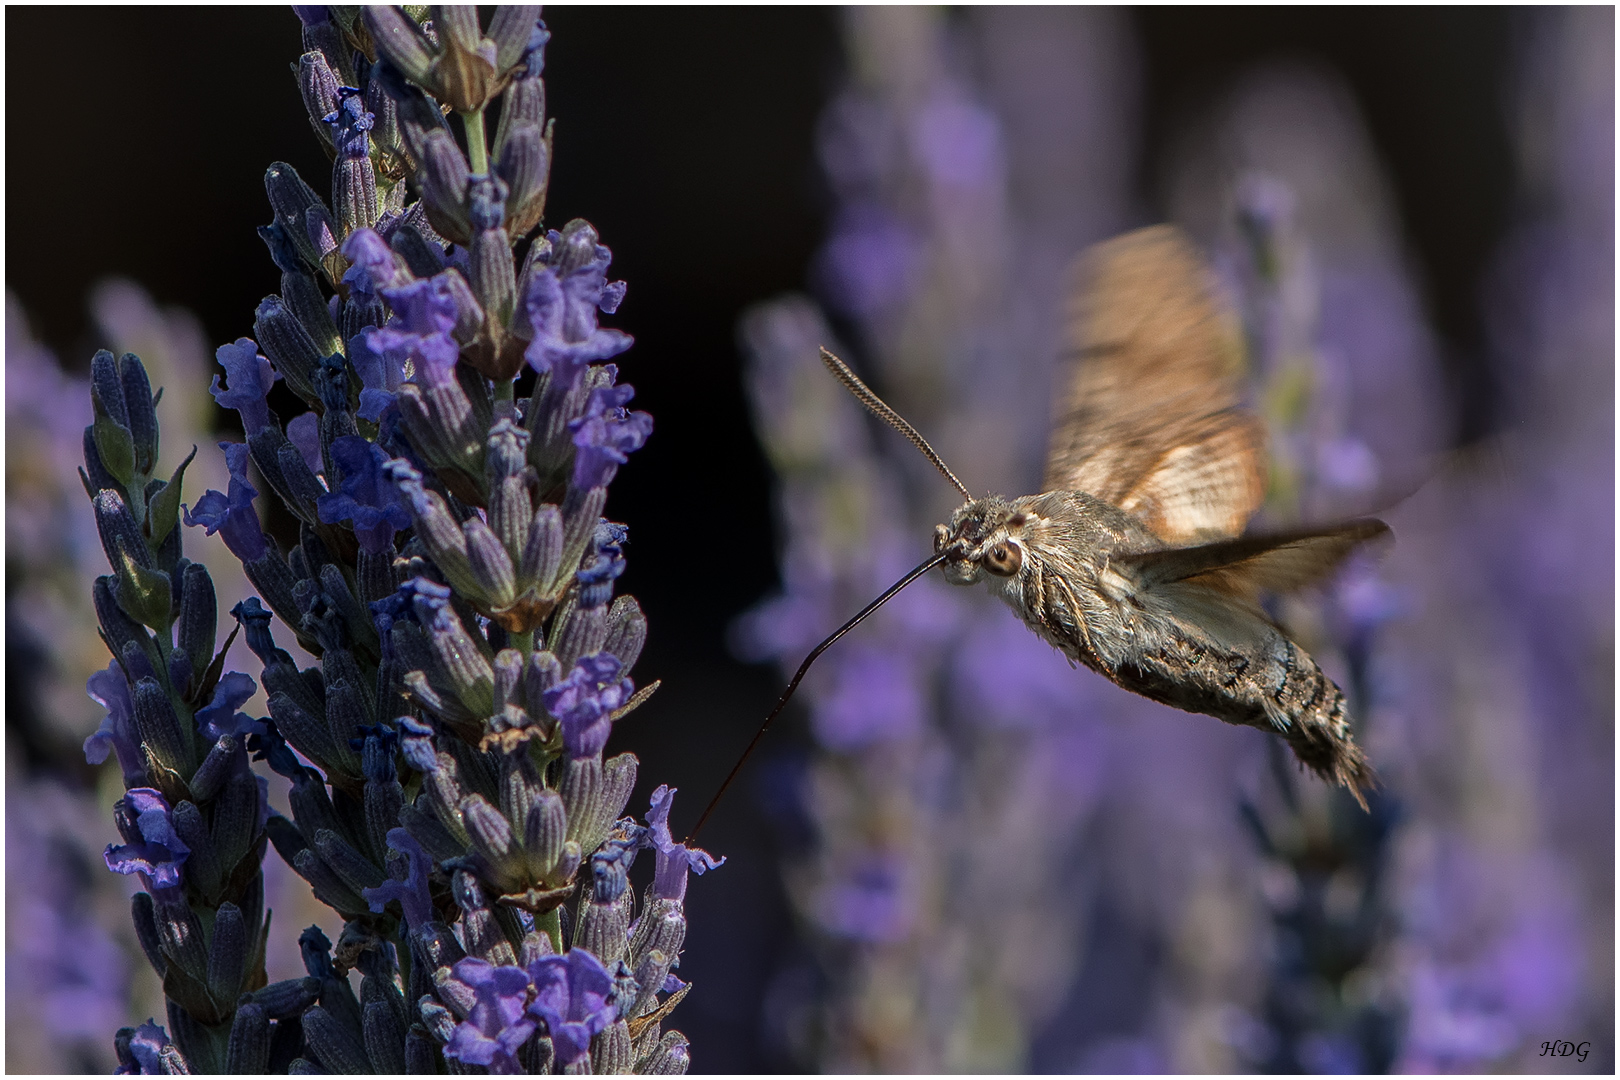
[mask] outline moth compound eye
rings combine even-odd
[[[1016,544],[999,543],[991,548],[984,556],[984,565],[990,572],[999,576],[1010,577],[1018,572],[1022,564],[1022,551]]]

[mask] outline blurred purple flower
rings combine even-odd
[[[613,999],[614,983],[612,977],[594,955],[581,948],[573,948],[565,954],[544,956],[532,963],[528,970],[538,994],[527,1009],[531,1015],[545,1022],[554,1047],[556,1066],[566,1068],[588,1054],[591,1039],[617,1019],[617,1007]]]
[[[869,852],[835,869],[833,878],[825,883],[818,892],[815,908],[818,918],[829,933],[851,940],[872,943],[894,942],[904,939],[911,931],[915,907],[914,899],[905,890],[900,856],[886,853]]]
[[[115,817],[120,833],[126,841],[126,845],[107,845],[104,856],[108,869],[119,874],[141,873],[154,889],[174,888],[180,884],[183,865],[191,850],[175,833],[169,804],[159,792],[150,788],[133,788],[115,804]]]
[[[234,343],[221,346],[216,350],[216,361],[225,369],[230,387],[224,387],[218,375],[213,376],[210,392],[220,407],[234,409],[239,413],[245,434],[251,437],[271,422],[266,399],[274,382],[281,378],[268,359],[259,353],[257,342],[243,336]]]
[[[705,851],[674,841],[668,823],[668,819],[676,789],[663,784],[652,793],[650,808],[646,819],[649,826],[648,840],[656,853],[656,867],[653,888],[655,895],[667,900],[684,901],[688,871],[701,875],[724,864],[725,858],[716,860]]]
[[[525,1016],[532,976],[519,967],[510,965],[496,966],[476,957],[464,957],[451,968],[455,978],[473,991],[475,1001],[466,1019],[457,1025],[444,1049],[445,1056],[464,1064],[485,1066],[493,1074],[516,1074],[524,1071],[514,1055],[535,1030],[536,1024]]]
[[[816,276],[831,307],[844,314],[866,319],[906,298],[911,292],[911,281],[921,257],[920,243],[899,219],[876,203],[857,202],[840,209],[829,237],[818,256]]]
[[[816,739],[827,749],[847,753],[877,742],[914,738],[923,729],[925,703],[913,666],[905,656],[869,647],[850,647],[835,663],[831,688],[815,700],[812,724]]]

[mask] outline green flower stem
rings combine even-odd
[[[471,173],[480,175],[488,173],[488,161],[484,126],[483,109],[461,113],[468,146]]]

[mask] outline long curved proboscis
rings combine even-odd
[[[905,587],[947,558],[949,551],[945,550],[933,555],[909,572],[880,596],[813,649],[807,656],[770,712],[698,820],[685,842],[689,844],[693,843],[714,810],[774,720],[783,710],[813,662],[836,641],[859,624]]]
[[[912,442],[924,455],[963,496],[964,501],[972,501],[971,494],[926,440],[902,417],[884,402],[851,371],[843,361],[823,347],[820,351],[822,361],[862,404]]]

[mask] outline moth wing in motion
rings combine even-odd
[[[1243,349],[1240,326],[1218,299],[1210,272],[1190,241],[1175,226],[1161,225],[1133,232],[1093,247],[1078,261],[1068,317],[1067,358],[1042,490],[1082,490],[1128,511],[1167,544],[1177,545],[1237,536],[1262,501],[1265,489],[1264,429],[1258,420],[1239,406]]]
[[[1350,554],[1365,544],[1387,540],[1393,535],[1387,524],[1376,519],[1361,519],[1328,527],[1264,535],[1250,535],[1190,547],[1172,548],[1116,557],[1116,562],[1133,571],[1141,588],[1150,589],[1178,581],[1196,584],[1236,599],[1252,601],[1260,592],[1287,593],[1319,584],[1329,579]]]

